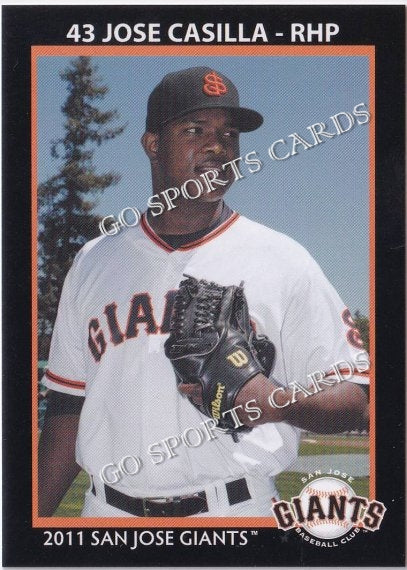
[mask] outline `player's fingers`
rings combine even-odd
[[[181,384],[177,387],[180,393],[192,399],[195,404],[202,405],[203,401],[202,394],[202,388],[200,384]]]

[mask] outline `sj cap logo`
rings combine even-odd
[[[221,77],[214,72],[210,72],[204,76],[204,80],[203,91],[206,95],[213,96],[220,96],[227,93],[227,88],[223,81]]]
[[[240,349],[234,352],[228,356],[227,355],[227,360],[229,360],[236,368],[240,368],[247,364],[248,362],[248,358],[244,351]]]

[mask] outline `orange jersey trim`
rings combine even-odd
[[[142,215],[141,222],[141,226],[146,235],[161,248],[168,252],[181,251],[187,251],[203,244],[217,237],[232,225],[240,216],[238,213],[234,212],[227,220],[206,235],[199,239],[174,249],[157,235],[148,223],[145,213]]]
[[[83,390],[85,387],[85,382],[72,380],[61,377],[54,374],[48,370],[46,370],[45,374],[48,379],[56,383],[70,388],[81,389]]]
[[[145,213],[143,214],[141,220],[141,226],[144,232],[147,236],[149,238],[160,247],[168,252],[174,251],[174,249],[157,235],[148,224]]]
[[[353,376],[358,376],[369,377],[369,371],[365,371],[361,372],[356,371],[352,372],[349,368],[342,368],[344,369],[339,368],[339,372],[343,373],[344,374],[348,374],[352,373]],[[325,376],[329,376],[336,375],[336,372],[334,371],[328,371]]]

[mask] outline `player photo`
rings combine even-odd
[[[352,476],[364,495],[369,495],[369,319],[369,230],[370,150],[373,119],[372,66],[370,50],[336,48],[323,56],[307,57],[300,49],[288,56],[261,49],[257,57],[223,55],[223,49],[196,57],[158,55],[152,59],[135,54],[111,57],[50,55],[36,58],[38,151],[39,366],[45,371],[40,383],[40,431],[38,461],[38,517],[128,518],[144,526],[146,517],[163,517],[163,522],[189,518],[247,517],[263,526],[274,525],[272,505],[293,492],[304,474],[328,468]]]

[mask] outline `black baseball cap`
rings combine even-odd
[[[149,96],[146,123],[146,130],[150,132],[157,132],[162,125],[193,111],[210,108],[223,108],[231,111],[236,122],[236,127],[243,132],[253,131],[263,124],[263,118],[261,114],[253,110],[239,106],[239,95],[236,87],[224,74],[207,67],[192,67],[165,75],[161,82],[157,85]]]

